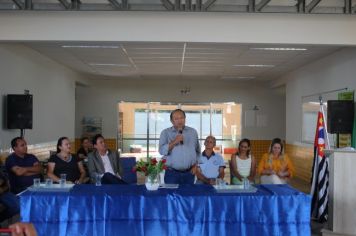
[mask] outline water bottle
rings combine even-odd
[[[245,189],[249,189],[250,188],[250,184],[248,178],[244,178],[243,181],[243,188]]]

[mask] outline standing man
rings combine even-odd
[[[33,178],[41,178],[41,166],[37,158],[33,155],[27,153],[27,144],[25,140],[21,137],[15,137],[11,142],[11,146],[14,151],[12,154],[7,157],[6,162],[6,168],[9,175],[10,186],[11,192],[16,194],[24,190],[33,184]]]
[[[94,180],[96,179],[96,175],[101,175],[101,183],[106,184],[126,184],[126,182],[122,180],[123,172],[122,168],[121,168],[119,160],[120,160],[119,153],[116,151],[109,150],[106,145],[104,138],[101,134],[98,134],[93,137],[93,145],[95,150],[88,155],[88,167],[91,178]]]
[[[200,154],[200,146],[197,131],[191,127],[185,126],[185,121],[186,117],[184,111],[180,109],[176,109],[170,113],[170,119],[173,126],[162,131],[160,136],[159,147],[159,151],[161,155],[165,156],[168,168],[165,173],[165,183],[172,184],[194,184],[194,168]]]

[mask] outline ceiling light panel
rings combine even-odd
[[[89,65],[94,66],[102,66],[106,67],[104,66],[115,67],[131,67],[131,65],[127,64],[122,64],[106,63],[89,63]]]
[[[256,47],[254,48],[250,48],[250,50],[254,50],[269,51],[276,51],[280,52],[287,51],[305,51],[309,49],[303,48],[284,48],[268,47]]]
[[[65,48],[69,48],[86,49],[117,49],[121,47],[117,45],[63,45],[60,47]]]

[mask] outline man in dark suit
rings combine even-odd
[[[97,175],[101,175],[101,183],[106,184],[124,184],[126,183],[122,180],[123,172],[119,162],[120,157],[118,152],[110,150],[106,146],[104,137],[100,134],[96,134],[93,139],[93,145],[95,150],[88,155],[88,167],[91,178],[93,180],[97,179]]]

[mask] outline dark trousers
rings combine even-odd
[[[179,171],[169,168],[165,171],[165,176],[164,180],[166,184],[194,184],[195,177],[191,172],[190,170],[184,171]]]
[[[106,173],[102,176],[101,183],[104,184],[127,184],[127,183],[118,177],[110,173]]]
[[[1,212],[0,221],[2,221],[11,217],[19,213],[20,212],[19,205],[19,200],[17,196],[10,192],[5,192],[0,195],[0,203],[4,205],[6,208],[4,212]]]

